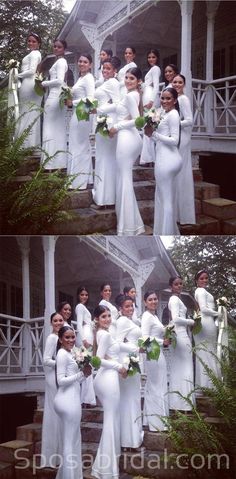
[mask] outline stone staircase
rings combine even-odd
[[[41,447],[41,429],[43,410],[39,409],[34,412],[33,423],[17,427],[16,432],[16,440],[6,442],[0,445],[0,479],[27,479],[31,478],[44,479],[55,479],[57,470],[49,468],[39,468],[39,458]],[[182,479],[183,475],[183,471],[186,467],[177,467],[174,459],[175,455],[173,445],[165,432],[150,432],[145,427],[144,436],[144,440],[139,452],[122,452],[120,460],[120,479],[128,479],[132,477],[153,477],[157,479]],[[82,438],[82,456],[84,473],[83,475],[85,479],[91,479],[91,463],[96,454],[99,441],[101,436],[103,415],[102,409],[100,406],[82,410],[82,420],[81,424]],[[218,426],[221,420],[215,416],[215,411],[211,403],[207,397],[198,398],[198,409],[205,418],[206,421],[214,426]],[[214,476],[205,476],[215,478],[228,479],[233,477],[224,475],[224,470],[220,469],[219,471],[214,471]],[[196,478],[188,473],[185,477],[192,478]],[[201,477],[205,478],[203,470]]]
[[[236,234],[236,202],[226,199],[220,198],[220,186],[203,181],[201,170],[197,168],[193,168],[195,191],[195,204],[197,219],[196,225],[185,225],[180,227],[181,235]],[[92,191],[89,189],[81,191],[71,191],[64,205],[65,209],[73,213],[74,218],[70,221],[55,224],[46,232],[49,234],[62,234],[66,235],[75,234],[116,234],[116,217],[114,208],[110,208],[99,210],[93,209],[92,204]],[[140,211],[142,217],[146,228],[146,235],[152,234],[154,207],[154,198],[155,184],[153,168],[147,167],[135,166],[133,172],[134,188]],[[17,178],[17,182],[27,181],[37,169],[39,164],[39,158],[35,157],[27,160],[20,170]]]

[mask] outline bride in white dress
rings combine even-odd
[[[141,326],[142,336],[153,336],[161,347],[160,355],[158,360],[145,360],[145,369],[147,376],[145,387],[144,398],[143,423],[144,425],[148,425],[150,431],[157,432],[165,429],[165,426],[160,416],[164,417],[169,415],[168,399],[167,392],[167,371],[166,360],[163,351],[163,347],[169,345],[170,343],[168,339],[164,339],[164,334],[165,328],[157,316],[156,311],[158,303],[158,299],[156,293],[153,291],[147,291],[144,296],[144,299],[146,311],[143,313]]]
[[[163,110],[161,114],[161,120],[156,131],[152,132],[151,128],[145,128],[145,133],[152,137],[156,143],[155,177],[156,181],[155,198],[153,235],[170,235],[179,234],[177,223],[176,200],[177,176],[182,166],[182,159],[178,149],[180,137],[180,119],[178,111],[174,108],[177,102],[177,93],[175,89],[169,87],[162,91],[161,98],[161,103]]]
[[[99,305],[101,305],[106,306],[109,310],[111,314],[111,323],[109,328],[109,332],[110,332],[113,338],[116,338],[116,329],[117,325],[118,311],[116,307],[110,302],[110,299],[112,294],[112,290],[110,284],[105,283],[101,285],[100,289],[100,293],[102,298],[99,303]]]
[[[172,391],[178,391],[185,397],[190,394],[194,388],[193,369],[192,346],[187,327],[194,326],[194,320],[186,317],[187,308],[186,307],[180,298],[183,287],[183,280],[179,277],[172,277],[169,281],[172,293],[168,303],[168,307],[171,315],[171,321],[170,326],[174,325],[177,338],[177,343],[175,348],[171,347],[170,376],[169,393],[169,403],[170,409],[177,410],[187,411],[192,409],[192,406],[178,395],[171,392]],[[189,398],[194,405],[194,394],[192,393]]]
[[[83,380],[91,374],[91,366],[85,366],[82,370],[78,370],[78,365],[73,357],[72,350],[75,344],[75,334],[73,329],[69,326],[63,326],[59,332],[59,341],[61,345],[56,358],[56,373],[58,388],[54,403],[54,407],[59,419],[60,427],[60,440],[62,443],[62,462],[57,472],[56,479],[83,479],[82,469],[81,446],[81,431],[80,427],[81,417],[80,390],[80,385]]]
[[[217,333],[218,331],[216,321],[219,315],[215,307],[214,297],[206,290],[209,279],[209,274],[207,270],[198,271],[195,276],[197,287],[195,291],[195,299],[199,307],[201,315],[201,320],[202,328],[200,332],[194,336],[194,341],[197,348],[196,353],[196,362],[195,369],[196,367],[195,382],[196,386],[212,388],[212,383],[199,359],[200,359],[218,376],[220,376],[220,371],[216,356],[217,348]]]
[[[19,92],[19,109],[20,117],[16,135],[20,136],[26,128],[27,128],[35,121],[34,125],[32,126],[28,135],[24,143],[24,147],[31,147],[40,146],[41,142],[40,133],[40,112],[39,110],[42,102],[42,98],[34,92],[35,76],[38,67],[41,61],[41,54],[39,50],[41,44],[41,40],[38,34],[32,32],[28,36],[27,41],[27,45],[30,52],[22,59],[21,71],[18,75],[18,79],[22,80]]]
[[[134,68],[138,66],[136,64],[134,61],[136,53],[136,51],[134,47],[126,47],[124,54],[125,59],[126,63],[119,71],[117,77],[120,84],[120,96],[122,99],[127,92],[127,90],[125,82],[125,77],[127,72],[130,68]]]
[[[176,90],[178,94],[178,100],[180,111],[180,116],[181,134],[179,150],[183,161],[182,167],[177,176],[177,218],[180,224],[196,224],[195,209],[194,184],[193,179],[192,161],[191,152],[191,135],[193,119],[191,107],[189,98],[184,94],[185,78],[182,74],[177,74],[172,81],[172,85]]]
[[[56,353],[58,338],[58,332],[64,324],[63,317],[58,313],[53,313],[50,319],[52,327],[52,333],[47,337],[43,357],[43,361],[45,377],[45,395],[43,415],[41,451],[41,467],[52,467],[56,466],[56,455],[60,452],[59,431],[59,421],[54,409],[54,399],[57,391],[56,382],[55,366],[56,362]]]
[[[96,133],[96,154],[95,167],[94,182],[93,199],[96,205],[100,206],[109,205],[114,205],[116,193],[115,189],[116,173],[116,147],[117,139],[115,138],[103,137],[100,133]],[[99,114],[99,108],[109,103],[118,104],[120,97],[120,88],[119,83],[115,77],[116,69],[111,58],[111,60],[104,60],[102,67],[102,72],[104,80],[102,84],[95,90],[95,97],[98,101],[98,106],[97,110]],[[116,116],[113,112],[110,116],[114,124],[115,122]]]
[[[98,306],[94,312],[95,321],[97,329],[96,339],[97,345],[97,350],[96,355],[100,357],[101,361],[101,365],[95,378],[94,383],[95,392],[101,403],[103,408],[103,426],[102,433],[97,452],[92,469],[92,476],[101,479],[119,479],[119,457],[121,452],[120,439],[120,413],[122,412],[120,408],[120,396],[119,375],[125,378],[127,374],[125,367],[121,364],[119,356],[121,347],[112,337],[109,331],[111,316],[110,312],[106,306]]]
[[[65,41],[57,39],[54,43],[53,48],[53,52],[56,57],[56,61],[49,70],[50,79],[42,82],[42,86],[49,89],[49,94],[46,100],[44,108],[43,131],[42,146],[46,154],[42,154],[42,161],[44,161],[49,157],[55,155],[52,159],[47,162],[44,166],[46,170],[55,169],[62,169],[67,167],[67,162],[66,119],[66,108],[61,108],[59,102],[59,98],[61,91],[61,87],[66,85],[65,84],[66,75],[68,68],[67,62],[64,56],[67,45]]]
[[[95,82],[94,77],[91,72],[92,62],[92,56],[83,52],[80,56],[78,60],[79,78],[72,88],[73,101],[67,99],[67,104],[69,107],[73,105],[73,114],[70,122],[69,131],[69,150],[67,171],[68,175],[77,175],[71,184],[71,188],[75,189],[78,188],[81,190],[87,188],[88,184],[92,183],[92,155],[89,135],[91,132],[91,121],[82,120],[78,121],[75,107],[77,106],[81,99],[88,97],[94,99],[95,89]]]

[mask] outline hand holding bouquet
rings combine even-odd
[[[113,122],[112,118],[106,115],[100,116],[102,115],[98,115],[97,118],[97,123],[95,131],[95,133],[99,133],[104,137],[109,137],[109,131]]]
[[[172,348],[176,348],[177,342],[177,336],[175,331],[175,327],[174,325],[172,326],[166,326],[164,336],[164,340],[169,340],[169,343],[174,347]]]
[[[35,78],[35,82],[34,89],[35,93],[39,96],[43,96],[44,94],[44,89],[42,85],[42,83],[44,80],[43,74],[41,73],[36,73]]]
[[[158,110],[154,108],[152,108],[152,109],[145,112],[144,116],[137,117],[135,121],[135,126],[139,129],[145,128],[150,129],[151,133],[158,128],[158,126],[161,120],[161,115],[160,110]]]
[[[126,359],[125,357],[124,363],[127,368],[127,375],[129,376],[133,376],[137,373],[140,373],[141,375],[141,371],[139,363],[139,359],[135,353],[130,353]]]
[[[84,120],[87,121],[89,120],[89,115],[93,110],[97,108],[98,104],[98,101],[95,99],[88,97],[87,97],[80,100],[76,108],[76,113],[78,121]]]
[[[74,347],[72,351],[73,357],[75,360],[77,364],[79,369],[82,370],[86,366],[90,366],[98,370],[101,364],[101,359],[97,356],[92,356],[91,351],[83,347],[80,348]]]
[[[152,337],[147,336],[142,338],[141,337],[138,341],[138,344],[141,349],[146,353],[147,359],[148,360],[156,360],[159,358],[160,352],[160,346],[156,340],[156,339]]]
[[[193,319],[195,322],[195,323],[192,330],[193,335],[199,334],[202,329],[201,319],[201,315],[200,310],[196,310],[198,311],[194,311],[193,318]]]
[[[68,100],[72,102],[73,97],[72,92],[70,87],[61,87],[61,92],[59,98],[59,103],[61,108],[62,108],[66,105],[65,104],[67,101]]]

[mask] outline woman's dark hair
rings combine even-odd
[[[196,283],[199,278],[203,273],[207,274],[208,278],[209,276],[209,272],[205,269],[201,269],[203,270],[200,270],[196,273],[194,279],[195,277],[195,281]]]
[[[127,285],[129,286],[125,286],[123,289],[124,296],[125,294],[126,296],[128,292],[129,293],[130,290],[134,288],[135,290],[135,287],[131,285]]]
[[[124,294],[122,295],[123,294],[119,295],[118,301],[117,305],[120,307],[122,307],[125,302],[126,301],[128,300],[132,302],[133,304],[133,299],[129,296]]]
[[[80,303],[79,297],[80,293],[83,293],[81,292],[85,291],[89,294],[88,290],[89,289],[84,286],[79,286],[77,290],[77,293],[78,303]]]
[[[91,62],[92,64],[93,59],[92,61],[92,57],[89,53],[85,53],[83,52],[77,55],[78,61],[79,59],[79,58],[83,56],[84,57],[88,59],[90,64]]]
[[[177,65],[170,63],[166,65],[164,69],[164,77],[165,75],[165,70],[167,67],[171,67],[174,71],[176,77],[177,74],[179,74],[179,67],[178,69]],[[168,85],[168,81],[164,78],[165,84],[166,85]]]
[[[150,66],[148,62],[148,55],[152,53],[157,57],[157,60],[156,65],[158,65],[159,61],[159,51],[157,49],[151,48],[150,48],[147,53],[147,60],[148,66]]]
[[[58,334],[58,340],[57,344],[56,353],[56,355],[58,351],[61,347],[61,344],[60,339],[62,339],[63,334],[68,330],[73,331],[73,333],[75,333],[73,328],[70,326],[67,325],[63,326],[59,329]]]
[[[108,56],[109,57],[111,58],[113,54],[112,50],[110,49],[101,48],[100,52],[100,54],[103,50]]]
[[[168,87],[170,86],[167,87],[162,90],[162,93],[166,91],[170,91],[170,92],[174,98],[176,100],[177,100],[175,104],[175,108],[178,112],[180,115],[180,111],[178,99],[178,94],[176,90],[172,87]],[[179,142],[180,144],[180,140],[179,138]],[[180,134],[179,137],[180,139]],[[178,145],[179,147],[179,144]]]
[[[67,49],[67,42],[64,40],[59,39],[61,38],[56,38],[54,41],[54,43],[57,41],[61,43],[63,45],[64,49]]]
[[[57,314],[61,314],[57,311],[55,311],[55,312],[51,314],[50,319],[51,324],[52,322],[52,321],[55,315],[56,317]]]
[[[110,286],[111,287],[110,283],[108,282],[106,282],[102,284],[100,288],[100,292],[102,292],[104,290],[105,286]]]
[[[27,39],[31,36],[35,38],[39,44],[39,46],[41,46],[41,42],[42,43],[40,35],[38,35],[38,34],[34,32],[30,32],[27,37]]]
[[[186,84],[186,78],[183,74],[179,73],[177,74],[176,74],[172,81],[173,81],[176,76],[180,76],[183,80],[184,84]]]
[[[109,60],[105,60],[104,64],[105,63],[108,61],[110,61],[111,65],[112,63],[113,68],[117,70],[117,71],[119,70],[121,65],[121,61],[119,57],[115,56],[111,56],[113,57]]]
[[[100,315],[106,311],[110,311],[110,309],[106,306],[102,305],[98,305],[94,310],[93,315],[94,318],[99,318]]]
[[[133,67],[129,69],[126,72],[126,74],[129,73],[135,76],[137,80],[141,80],[142,78],[142,73],[139,67]]]
[[[61,301],[56,307],[56,312],[59,313],[60,313],[63,307],[67,304],[70,306],[71,306],[69,302],[67,301]]]
[[[144,301],[146,301],[149,296],[153,294],[157,295],[156,294],[156,291],[152,290],[147,290],[149,291],[145,292],[144,297]]]
[[[174,281],[177,279],[181,279],[181,280],[183,279],[179,276],[172,276],[174,277],[170,277],[169,280],[169,286],[171,287],[172,286]]]
[[[133,54],[136,54],[136,49],[134,47],[130,46],[126,46],[125,49],[126,50],[128,48],[132,50]]]

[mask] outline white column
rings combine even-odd
[[[97,28],[96,25],[90,24],[80,21],[81,26],[81,30],[88,41],[92,47],[94,51],[94,69],[93,69],[95,77],[97,77],[98,70],[100,63],[100,61],[99,54],[103,44],[106,37],[106,36],[102,35],[98,38]]]
[[[193,7],[194,3],[193,0],[179,0],[181,11],[182,24],[181,29],[181,72],[186,78],[186,86],[185,90],[188,97],[191,98],[192,94],[192,83],[191,60],[191,56],[192,34],[192,21]]]
[[[219,5],[220,1],[207,1],[206,4],[207,8],[206,12],[207,18],[207,34],[206,57],[206,80],[211,81],[213,78],[213,66],[214,44],[214,26],[216,13]]]
[[[50,319],[49,321],[50,316],[55,310],[55,257],[54,259],[55,252],[55,248],[57,237],[55,236],[43,236],[42,238],[44,254],[44,265],[45,287],[45,309],[44,314],[45,318],[44,327],[44,339],[50,334]]]
[[[20,249],[22,258],[22,279],[23,301],[23,318],[27,320],[30,319],[30,280],[29,263],[30,241],[30,237],[28,236],[19,236],[16,238]]]

